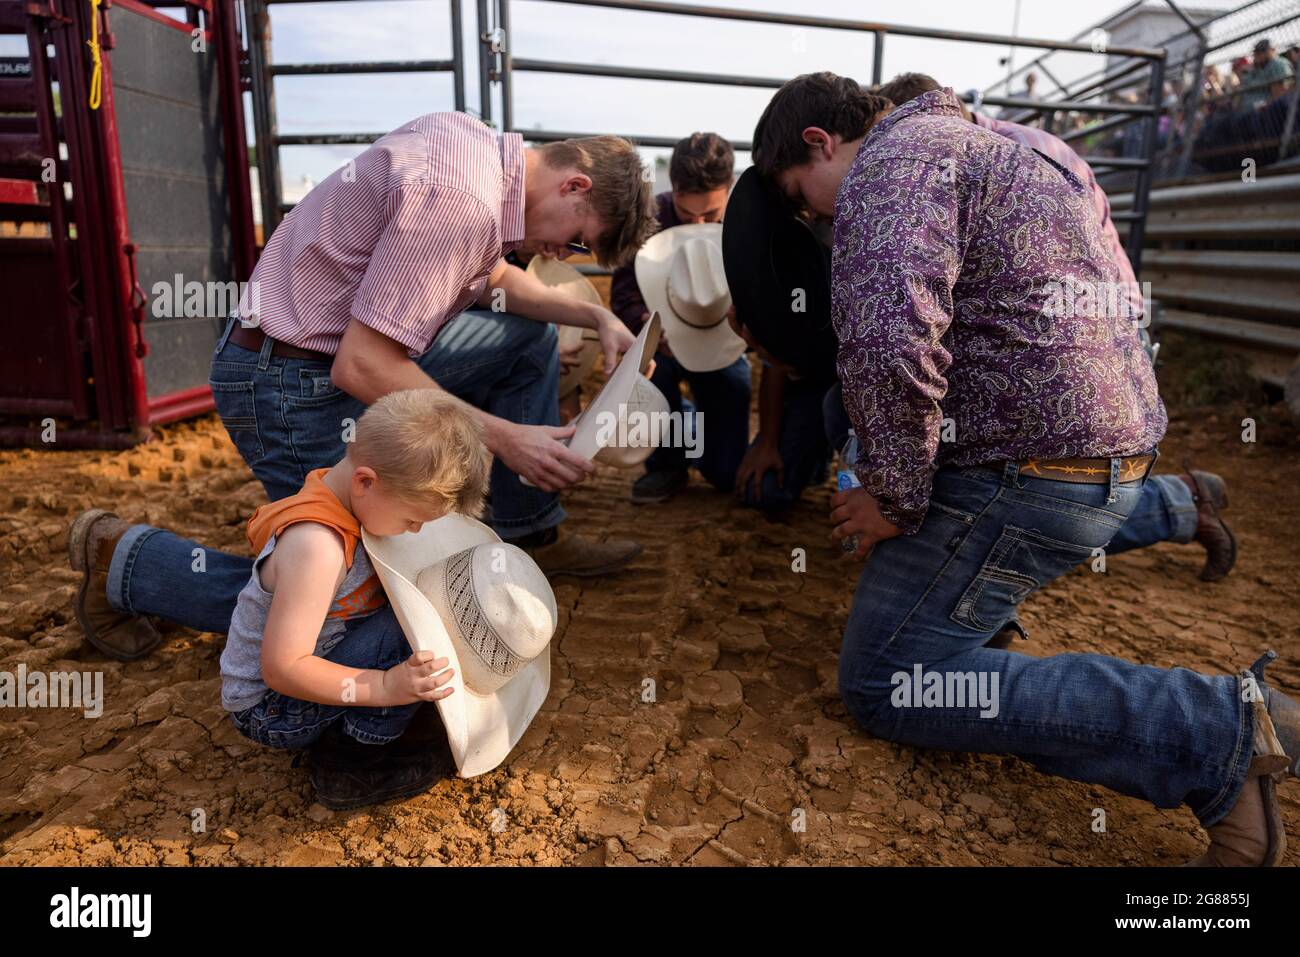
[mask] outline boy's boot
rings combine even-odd
[[[335,722],[311,749],[311,777],[318,801],[326,807],[335,810],[346,810],[410,797],[424,792],[439,780],[455,775],[456,768],[444,740],[440,749],[429,742],[406,742],[403,737],[387,744],[373,745],[357,742],[342,731],[342,722]]]
[[[72,569],[83,573],[75,602],[76,617],[88,642],[102,653],[121,661],[133,661],[146,655],[161,643],[162,637],[152,623],[145,617],[116,609],[108,602],[107,591],[108,570],[116,545],[131,524],[102,509],[92,509],[84,512],[74,520],[69,533],[69,559]]]

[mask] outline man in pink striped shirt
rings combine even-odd
[[[341,459],[349,428],[367,404],[392,391],[413,388],[443,389],[466,402],[483,425],[494,458],[490,521],[501,536],[526,549],[549,574],[601,575],[626,565],[641,549],[631,540],[592,541],[557,531],[565,516],[557,492],[582,482],[596,467],[564,445],[574,427],[560,428],[556,398],[559,368],[555,322],[597,330],[608,371],[634,339],[613,312],[563,295],[503,261],[504,254],[519,248],[563,258],[575,247],[589,249],[607,266],[626,262],[655,227],[653,197],[634,146],[617,137],[591,137],[526,148],[519,133],[499,134],[465,113],[434,113],[415,119],[381,138],[311,191],[273,232],[213,360],[211,379],[216,405],[237,447],[274,501],[298,490],[309,472]]]

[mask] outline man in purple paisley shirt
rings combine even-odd
[[[1086,183],[1043,154],[966,121],[951,90],[932,91],[898,108],[847,79],[823,73],[798,77],[779,89],[754,130],[754,161],[797,210],[833,223],[832,305],[844,406],[862,447],[854,469],[863,486],[833,496],[834,539],[858,536],[857,557],[866,559],[846,627],[838,674],[841,694],[856,720],[877,736],[921,747],[1016,754],[1048,773],[1097,784],[1168,807],[1188,804],[1212,838],[1199,864],[1276,865],[1285,846],[1275,784],[1300,770],[1300,706],[1262,681],[1267,656],[1237,675],[1206,675],[1083,652],[1035,658],[1000,647],[994,637],[1017,624],[1018,605],[1035,590],[1083,563],[1102,572],[1106,548],[1137,507],[1168,420]]]

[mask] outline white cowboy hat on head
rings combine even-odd
[[[603,305],[600,294],[589,280],[570,264],[538,254],[531,259],[526,270],[546,285],[576,299],[598,305]],[[557,324],[560,350],[565,350],[581,344],[578,365],[562,372],[558,395],[563,397],[574,391],[589,376],[601,354],[598,335],[595,330]]]
[[[567,444],[570,449],[591,460],[621,468],[630,468],[644,461],[662,444],[670,409],[667,400],[644,374],[656,350],[660,334],[660,318],[652,313],[632,346],[624,355],[603,388],[590,402],[574,423],[576,431]]]
[[[638,286],[649,310],[661,314],[664,334],[674,357],[686,370],[698,372],[716,371],[730,365],[745,352],[745,343],[732,330],[725,317],[731,303],[721,252],[722,223],[680,225],[654,234],[641,248],[636,257],[635,270]]]
[[[528,727],[548,694],[550,674],[549,643],[559,622],[555,598],[544,574],[524,551],[501,541],[489,527],[464,516],[453,514],[425,524],[420,532],[378,538],[363,531],[363,542],[413,651],[430,651],[447,658],[455,673],[446,686],[454,693],[436,702],[460,776],[467,778],[491,771],[502,763]]]

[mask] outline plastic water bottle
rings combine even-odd
[[[837,475],[837,488],[842,491],[862,486],[853,470],[858,458],[859,446],[854,430],[850,429],[845,443],[840,452],[840,465]],[[856,551],[859,543],[858,536],[852,535],[841,540],[841,548],[846,553],[852,553]]]

